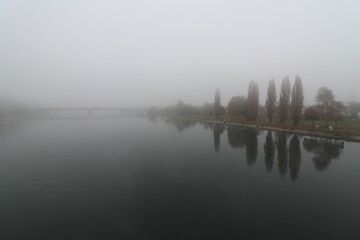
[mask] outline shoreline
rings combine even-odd
[[[266,126],[261,124],[258,126],[256,125],[237,122],[228,121],[224,122],[220,120],[214,120],[197,118],[185,117],[177,116],[180,118],[188,120],[192,120],[196,121],[220,124],[235,126],[247,127],[252,128],[256,128],[262,130],[267,130],[297,134],[314,137],[327,138],[329,138],[337,140],[342,140],[350,142],[355,142],[360,143],[360,136],[351,135],[349,136],[338,136],[334,135],[334,134],[321,132],[308,130],[294,129],[283,128],[271,126]]]

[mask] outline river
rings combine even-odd
[[[175,119],[128,116],[124,117],[104,117],[44,118],[28,121],[0,121],[0,239],[206,239],[359,239],[360,202],[360,143],[345,142],[343,147],[339,141],[276,132]]]

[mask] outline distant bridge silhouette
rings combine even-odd
[[[87,112],[89,116],[92,112],[101,111],[115,111],[120,112],[135,113],[139,113],[143,112],[139,109],[134,108],[114,107],[47,107],[45,108],[39,108],[33,109],[33,111],[38,112],[57,112],[64,111],[62,112],[76,111],[80,111]]]
[[[115,110],[130,111],[134,111],[139,109],[131,108],[111,107],[51,107],[49,108],[37,108],[37,110],[48,111],[79,111],[96,110]]]

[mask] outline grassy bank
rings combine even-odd
[[[279,131],[284,131],[292,133],[297,133],[305,135],[338,139],[342,139],[350,141],[360,142],[360,120],[352,120],[348,119],[337,123],[336,128],[334,123],[329,124],[335,128],[331,131],[325,124],[324,122],[314,122],[314,124],[310,121],[300,121],[297,126],[293,125],[292,121],[286,121],[284,125],[279,124],[277,119],[274,119],[273,123],[269,123],[262,118],[260,118],[255,122],[246,121],[245,119],[234,119],[224,115],[217,118],[214,116],[208,116],[200,115],[198,116],[181,116],[181,118],[190,119],[201,121],[214,122],[218,123],[222,123],[226,122],[226,124],[242,126],[251,127],[257,127],[261,129]]]

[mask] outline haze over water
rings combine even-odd
[[[0,122],[0,239],[242,239],[357,239],[360,195],[358,188],[360,164],[358,158],[360,151],[357,143],[345,142],[344,150],[337,141],[260,130],[187,121],[176,119],[129,117],[94,117],[46,118],[29,122]]]

